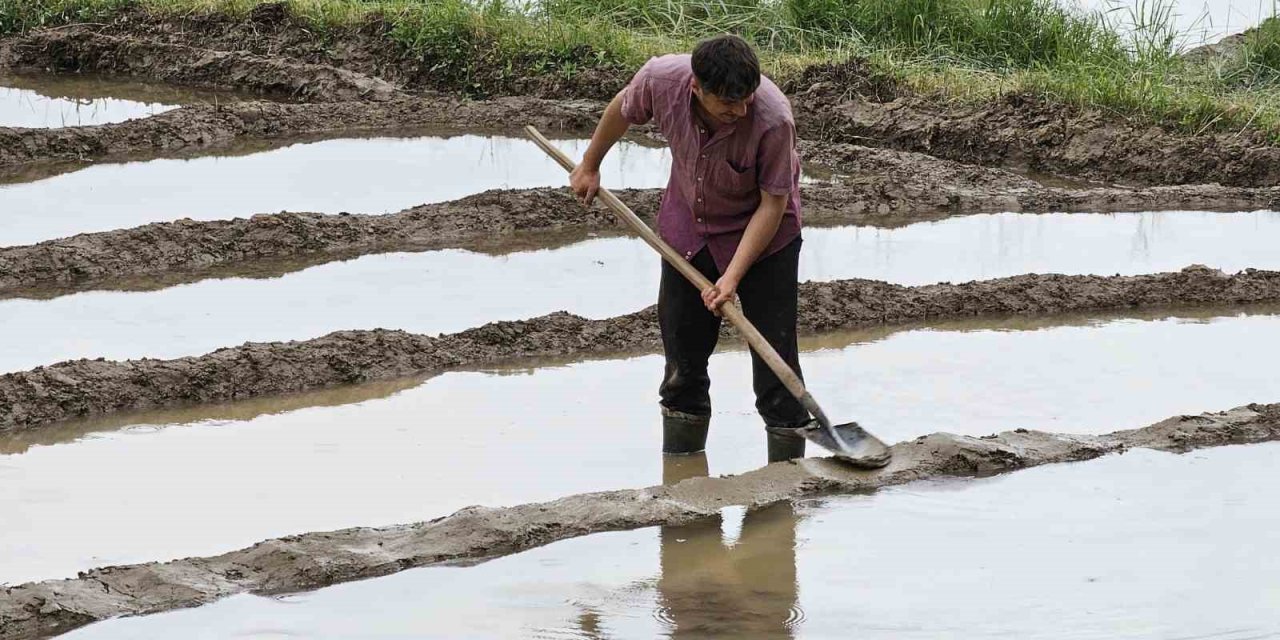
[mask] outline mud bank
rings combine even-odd
[[[384,101],[403,96],[402,92],[389,82],[350,70],[278,57],[263,56],[237,51],[219,51],[178,44],[99,34],[94,26],[80,25],[57,30],[39,31],[0,42],[0,65],[21,72],[85,72],[142,77],[151,81],[200,87],[221,88],[310,102],[338,102],[364,100]]]
[[[0,639],[13,640],[47,637],[109,617],[146,614],[203,604],[237,593],[252,592],[262,594],[310,590],[342,582],[375,577],[432,564],[505,555],[568,538],[603,531],[685,523],[712,516],[728,505],[759,506],[819,493],[867,491],[942,476],[985,476],[1052,463],[1083,461],[1135,447],[1173,451],[1280,440],[1280,405],[1252,405],[1217,413],[1174,417],[1144,428],[1096,436],[1062,435],[1022,429],[979,438],[939,433],[894,445],[894,463],[879,472],[859,472],[826,458],[776,464],[737,476],[689,479],[673,485],[569,496],[550,502],[506,508],[469,507],[442,519],[412,524],[305,534],[272,540],[221,556],[91,570],[74,579],[41,582],[6,588],[0,599]]]
[[[279,272],[264,263],[306,266],[370,253],[498,246],[536,235],[582,238],[591,233],[617,233],[624,229],[599,206],[587,212],[563,189],[493,191],[455,201],[416,207],[392,215],[328,215],[316,213],[278,213],[220,221],[179,220],[114,231],[85,234],[18,247],[0,248],[0,297],[25,296],[41,297],[92,287],[155,288],[155,283],[127,284],[150,276],[174,283],[265,267],[268,272]],[[1142,189],[1103,188],[1072,190],[1045,186],[1008,172],[970,167],[914,154],[841,146],[828,150],[857,160],[856,173],[837,184],[807,184],[802,187],[806,223],[819,226],[845,224],[893,227],[969,213],[1070,211],[1215,210],[1234,211],[1280,208],[1280,188],[1256,189],[1213,186],[1183,186]],[[661,190],[619,190],[619,196],[647,219],[656,213]]]
[[[56,129],[0,129],[0,174],[14,171],[21,165],[36,162],[100,160],[135,155],[141,152],[158,153],[226,146],[236,140],[250,138],[267,139],[315,134],[415,128],[435,128],[441,131],[496,131],[528,123],[550,130],[588,132],[596,122],[597,102],[552,101],[529,98],[503,98],[482,102],[444,96],[427,96],[375,102],[361,101],[291,104],[271,102],[239,102],[222,105],[193,105],[145,119],[103,126]]]
[[[390,330],[342,331],[308,341],[246,344],[201,356],[169,360],[145,359],[128,361],[78,360],[0,376],[0,431],[27,429],[57,421],[116,412],[241,399],[422,374],[533,357],[581,356],[653,350],[660,344],[654,308],[623,316],[595,321],[561,312],[525,321],[491,323],[475,329],[434,337]],[[1032,275],[978,282],[907,287],[865,280],[802,284],[799,325],[804,333],[934,319],[1007,314],[1039,314],[1162,306],[1272,302],[1280,300],[1280,272],[1249,270],[1231,276],[1203,267],[1190,267],[1180,272],[1143,276],[1076,276]]]
[[[1152,185],[1217,183],[1235,186],[1275,186],[1280,183],[1280,148],[1249,132],[1185,134],[1154,126],[1138,126],[1114,115],[1051,103],[1031,96],[1013,95],[979,106],[949,107],[920,97],[906,97],[883,103],[857,96],[842,100],[840,87],[818,82],[806,91],[792,96],[798,126],[804,138],[836,142],[849,142],[926,153],[938,157],[982,165],[997,166],[1086,178],[1119,184]]]

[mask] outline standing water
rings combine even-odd
[[[235,278],[212,280],[150,292],[91,291],[48,300],[0,299],[0,374],[82,357],[117,359],[198,355],[247,341],[301,340],[340,330],[384,327],[428,334],[454,332],[500,320],[520,320],[562,310],[596,319],[633,312],[655,303],[660,260],[644,242],[629,237],[584,241],[563,248],[490,255],[458,250],[373,255],[313,267],[276,278]],[[911,285],[1001,277],[1023,273],[1136,274],[1178,270],[1196,262],[1233,272],[1246,268],[1280,269],[1274,238],[1280,235],[1280,213],[1161,212],[1134,214],[1008,214],[967,216],[887,230],[866,227],[806,228],[800,267],[800,280],[821,281],[861,277]],[[474,295],[479,286],[487,295]]]
[[[843,638],[1027,638],[1241,640],[1280,636],[1280,553],[1280,518],[1271,488],[1280,482],[1280,443],[1206,450],[1180,456],[1143,449],[1084,463],[1043,467],[989,479],[931,481],[883,490],[874,495],[780,504],[758,510],[724,509],[719,516],[692,524],[587,536],[469,567],[427,568],[278,599],[240,596],[196,609],[97,624],[65,636],[76,640],[274,638],[326,639],[453,638]]]
[[[0,583],[69,576],[91,567],[225,552],[278,535],[427,520],[469,505],[503,506],[552,499],[570,494],[657,484],[663,475],[656,387],[662,375],[662,357],[650,356],[582,362],[545,362],[487,372],[453,372],[408,389],[381,383],[366,391],[344,388],[254,401],[247,407],[202,406],[179,412],[81,426],[73,423],[0,438],[0,520]],[[977,436],[1018,427],[1088,434],[1144,426],[1168,416],[1280,400],[1280,379],[1267,373],[1280,356],[1280,316],[1205,309],[1174,315],[958,321],[908,330],[882,328],[808,340],[803,344],[806,381],[831,416],[861,422],[889,443],[941,431]],[[764,430],[754,411],[748,355],[732,350],[711,358],[714,413],[706,457],[710,474],[742,473],[765,463]]]
[[[121,79],[76,75],[9,76],[0,74],[0,127],[33,128],[55,128],[110,124],[157,115],[187,104],[224,102],[235,98],[235,94],[167,86]]]
[[[265,152],[96,165],[69,173],[27,183],[0,185],[0,209],[5,219],[0,228],[0,246],[22,245],[86,232],[105,231],[182,218],[215,220],[282,211],[330,213],[391,213],[422,204],[456,199],[491,189],[566,186],[567,173],[527,139],[480,135],[429,135],[425,136],[339,139],[293,145]],[[602,169],[602,182],[614,188],[665,186],[670,166],[668,149],[624,142],[609,154]],[[556,141],[572,157],[582,156],[587,140]]]

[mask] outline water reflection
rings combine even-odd
[[[672,640],[691,640],[711,636],[787,640],[794,638],[793,631],[803,617],[800,607],[796,571],[796,512],[791,502],[783,502],[761,509],[752,509],[743,514],[736,539],[728,539],[726,532],[732,529],[731,519],[738,511],[728,508],[718,515],[688,524],[659,527],[660,571],[656,584],[658,604],[654,614],[665,625]],[[706,454],[664,458],[664,485],[707,475]]]
[[[988,479],[925,481],[861,496],[834,497],[760,510],[744,517],[738,533],[736,509],[724,509],[723,523],[593,534],[466,567],[426,568],[281,598],[238,596],[199,608],[105,622],[67,635],[82,640],[133,640],[156,638],[305,638],[311,640],[360,640],[531,638],[738,638],[933,640],[939,638],[1253,640],[1280,637],[1280,604],[1274,576],[1280,574],[1280,520],[1270,488],[1280,481],[1280,443],[1208,449],[1181,456],[1141,449],[1084,463],[1051,465]]]
[[[33,128],[50,128],[108,124],[156,115],[177,108],[178,104],[155,102],[143,102],[99,95],[59,95],[46,89],[39,90],[14,86],[24,84],[0,75],[0,127]]]

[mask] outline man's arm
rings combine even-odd
[[[790,194],[776,195],[761,189],[761,202],[748,224],[742,238],[726,271],[716,283],[701,294],[708,309],[718,314],[722,304],[733,299],[739,283],[764,250],[772,241],[784,215]]]
[[[630,122],[623,116],[622,107],[625,89],[616,95],[606,108],[594,132],[589,145],[580,164],[570,174],[570,186],[574,193],[587,205],[591,204],[600,187],[600,167],[609,150],[624,136],[630,127]]]

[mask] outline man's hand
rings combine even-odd
[[[590,206],[594,199],[600,187],[600,174],[598,169],[592,169],[580,162],[570,174],[570,186],[575,195],[582,201],[584,205]]]
[[[702,292],[702,299],[707,308],[718,317],[722,316],[721,305],[730,303],[734,300],[739,282],[738,278],[725,274],[716,283]]]

